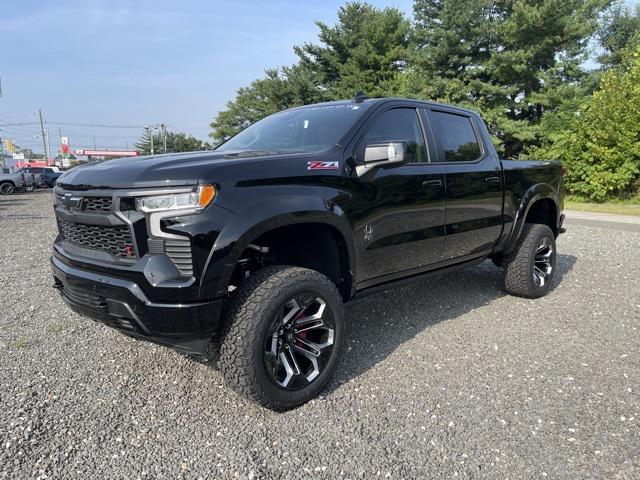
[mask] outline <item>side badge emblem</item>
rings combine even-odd
[[[308,170],[339,170],[339,161],[332,161],[328,162],[324,161],[308,161]]]
[[[371,240],[373,237],[373,227],[370,225],[372,224],[366,224],[363,231],[364,233],[364,240],[367,242],[371,241]]]

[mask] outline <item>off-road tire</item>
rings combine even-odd
[[[538,298],[544,296],[550,290],[555,272],[556,254],[555,236],[552,231],[547,225],[526,223],[513,251],[503,257],[505,290],[512,295],[528,298]],[[534,267],[536,263],[536,253],[542,243],[547,241],[551,247],[550,260],[551,270],[543,285],[537,285],[534,274]]]
[[[4,182],[0,183],[0,194],[3,195],[9,195],[14,193],[15,191],[15,187],[13,183],[11,182]]]
[[[227,384],[243,396],[267,408],[278,411],[287,410],[306,402],[317,395],[334,375],[342,353],[344,333],[344,314],[341,296],[336,287],[328,278],[316,271],[299,267],[285,266],[271,266],[260,270],[250,276],[243,282],[226,310],[224,325],[220,334],[220,355],[218,363]],[[268,330],[273,318],[288,299],[300,292],[312,292],[321,296],[326,302],[326,308],[330,308],[335,326],[333,349],[324,370],[306,388],[296,391],[289,391],[278,388],[269,378],[263,360],[265,338],[269,335]]]

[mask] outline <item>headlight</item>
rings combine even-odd
[[[216,194],[216,188],[212,185],[199,186],[196,191],[183,193],[156,195],[158,196],[140,197],[136,199],[136,206],[138,210],[147,213],[159,212],[177,210],[192,210],[196,212],[201,210],[211,203]]]

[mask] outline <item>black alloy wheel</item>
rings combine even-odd
[[[331,310],[327,308],[327,301],[311,292],[304,292],[289,299],[278,311],[272,322],[271,334],[266,336],[263,357],[266,371],[270,379],[277,387],[291,391],[303,389],[317,379],[325,368],[333,352],[335,332],[334,320]]]
[[[285,410],[296,407],[316,396],[333,377],[342,353],[345,325],[342,298],[334,283],[321,273],[307,268],[279,265],[264,268],[250,275],[239,287],[225,313],[225,323],[219,339],[220,345],[219,365],[228,385],[247,398],[273,410]]]
[[[15,189],[13,183],[9,182],[4,182],[0,184],[0,194],[3,195],[9,195],[14,193]]]

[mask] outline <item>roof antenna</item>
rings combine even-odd
[[[358,91],[351,100],[355,103],[361,103],[365,100],[369,98],[364,92],[360,91]]]

